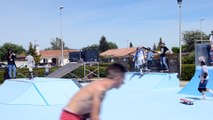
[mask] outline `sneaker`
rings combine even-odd
[[[169,72],[168,68],[166,71],[165,69],[165,72]]]
[[[202,100],[206,100],[208,99],[204,96],[203,95]]]

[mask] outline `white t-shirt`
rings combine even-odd
[[[49,72],[49,70],[51,67],[51,65],[47,65],[49,64],[45,65],[45,72]]]
[[[145,58],[144,53],[144,51],[142,50],[140,50],[137,55],[137,59],[139,60],[143,60]]]
[[[33,56],[29,55],[24,59],[27,60],[27,66],[30,67],[34,67],[35,66],[35,62]]]
[[[203,74],[206,73],[207,73],[207,76],[205,80],[208,80],[209,78],[208,71],[208,67],[205,65],[201,67],[201,77],[203,77]]]

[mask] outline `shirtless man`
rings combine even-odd
[[[90,119],[93,120],[100,120],[99,116],[101,107],[101,103],[104,98],[106,92],[111,89],[113,88],[117,88],[118,89],[124,82],[123,83],[125,73],[126,71],[125,67],[120,64],[116,63],[114,63],[107,68],[107,78],[106,78],[102,80],[95,81],[88,85],[82,88],[81,89],[80,91],[76,93],[68,104],[64,109],[61,116],[61,120],[82,120],[83,118],[82,116],[86,114],[90,113]]]

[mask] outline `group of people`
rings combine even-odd
[[[152,61],[154,56],[154,52],[148,47],[149,48],[142,47],[138,47],[135,55],[133,59],[133,62],[135,62],[135,68],[140,70],[141,75],[145,74],[144,73],[143,71],[151,71]],[[161,71],[159,72],[164,72],[162,71],[168,72],[169,70],[169,69],[168,65],[166,61],[166,57],[167,53],[169,50],[165,45],[165,43],[161,43],[160,58]]]
[[[16,79],[17,68],[15,60],[16,60],[16,55],[13,51],[12,49],[8,49],[8,51],[6,55],[5,55],[7,62],[7,67],[5,69],[4,77],[5,81],[7,79]],[[26,63],[28,69],[29,75],[28,75],[30,79],[34,77],[33,70],[33,69],[35,66],[35,62],[34,58],[29,51],[28,53],[27,51],[27,57],[26,55],[25,60],[27,61],[27,65]],[[49,70],[51,67],[50,63],[47,63],[44,68],[45,68],[45,75],[46,77],[49,73]]]

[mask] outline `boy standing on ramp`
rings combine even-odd
[[[111,65],[107,68],[108,75],[107,73],[107,78],[100,80],[95,81],[88,85],[82,88],[81,89],[80,91],[76,93],[68,104],[64,109],[61,116],[61,120],[84,120],[83,116],[86,114],[90,113],[90,116],[91,120],[100,120],[99,116],[101,107],[101,103],[104,98],[106,92],[111,89],[114,88],[119,88],[124,82],[123,83],[125,72],[126,72],[126,68],[120,64],[116,63],[115,63]]]
[[[133,62],[135,62],[135,66],[139,69],[140,69],[140,72],[142,76],[143,74],[143,69],[145,66],[146,61],[145,60],[146,54],[145,56],[145,51],[141,48],[138,47],[135,55],[133,59]],[[145,69],[147,69],[146,67]]]
[[[212,93],[213,96],[213,91],[210,89],[206,88],[207,82],[208,84],[209,77],[208,72],[208,68],[203,57],[199,57],[199,61],[201,66],[201,73],[199,77],[200,77],[200,81],[198,89],[198,91],[202,94],[203,98],[201,99],[206,100],[206,97],[205,92],[209,92]]]
[[[35,61],[33,57],[30,53],[28,50],[26,58],[24,59],[27,60],[27,66],[29,74],[29,77],[30,79],[33,78],[33,68],[35,65]]]

